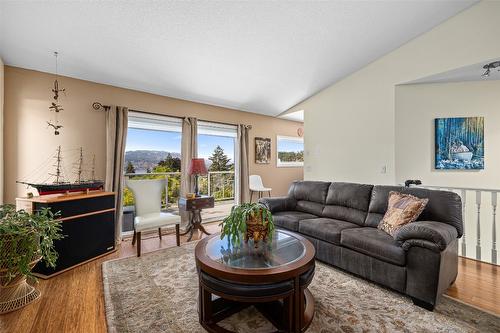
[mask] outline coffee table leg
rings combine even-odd
[[[202,321],[206,323],[210,323],[211,322],[212,312],[212,304],[211,293],[206,290],[202,288],[202,296],[201,294],[202,300]]]
[[[305,331],[309,326],[313,319],[315,311],[315,301],[313,296],[311,292],[307,288],[303,290],[302,296],[305,304],[302,306],[303,310],[301,318],[302,318],[301,323],[301,327],[302,331]]]
[[[198,305],[199,323],[202,324],[203,318],[203,288],[200,283],[199,288]]]
[[[283,322],[286,326],[288,332],[292,332],[294,323],[294,296],[293,294],[285,299],[284,298],[283,307]]]
[[[298,275],[294,280],[294,332],[299,333],[301,332],[301,325],[303,313],[300,312],[300,303],[302,295],[300,285],[300,281]]]

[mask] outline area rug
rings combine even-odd
[[[103,263],[103,277],[107,324],[110,333],[149,332],[205,332],[198,322],[197,306],[198,284],[194,256],[195,243],[190,243],[183,246],[165,249],[135,257],[114,260]],[[312,333],[327,332],[500,332],[500,318],[464,304],[444,296],[433,313],[413,305],[409,298],[376,285],[321,263],[317,262],[316,273],[310,289],[315,298],[316,304],[315,316],[308,331]],[[252,307],[224,320],[220,325],[227,329],[237,332],[271,332],[275,329]]]

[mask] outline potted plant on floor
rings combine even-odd
[[[259,203],[245,203],[240,205],[236,205],[232,207],[231,212],[221,223],[221,239],[226,235],[233,243],[238,244],[241,240],[242,235],[246,243],[249,239],[253,240],[256,247],[258,246],[258,242],[261,241],[265,242],[272,239],[273,232],[275,228],[271,212],[263,205]]]
[[[1,205],[0,210],[0,314],[18,309],[32,302],[40,296],[40,292],[26,281],[37,282],[31,271],[37,262],[43,259],[46,265],[54,267],[58,256],[54,248],[54,240],[62,238],[60,222],[55,219],[58,214],[53,214],[48,208],[32,214],[23,210],[17,211],[13,205]]]

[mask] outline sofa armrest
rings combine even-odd
[[[433,242],[427,240],[421,239],[410,239],[405,241],[404,241],[401,246],[403,250],[407,251],[412,247],[418,247],[425,248],[437,253],[440,253],[442,250],[439,245]]]
[[[273,197],[269,198],[261,198],[258,202],[264,205],[273,213],[277,212],[282,211],[294,210],[296,204],[296,200],[292,198],[288,197]]]
[[[454,240],[458,237],[458,233],[455,227],[452,226],[445,223],[432,221],[417,221],[415,222],[409,223],[401,227],[394,235],[394,239],[403,243],[403,248],[406,250],[413,246],[419,246],[429,248],[432,250],[438,249],[442,251]]]

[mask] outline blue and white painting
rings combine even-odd
[[[435,118],[435,169],[484,169],[484,117],[465,117],[461,118]]]

